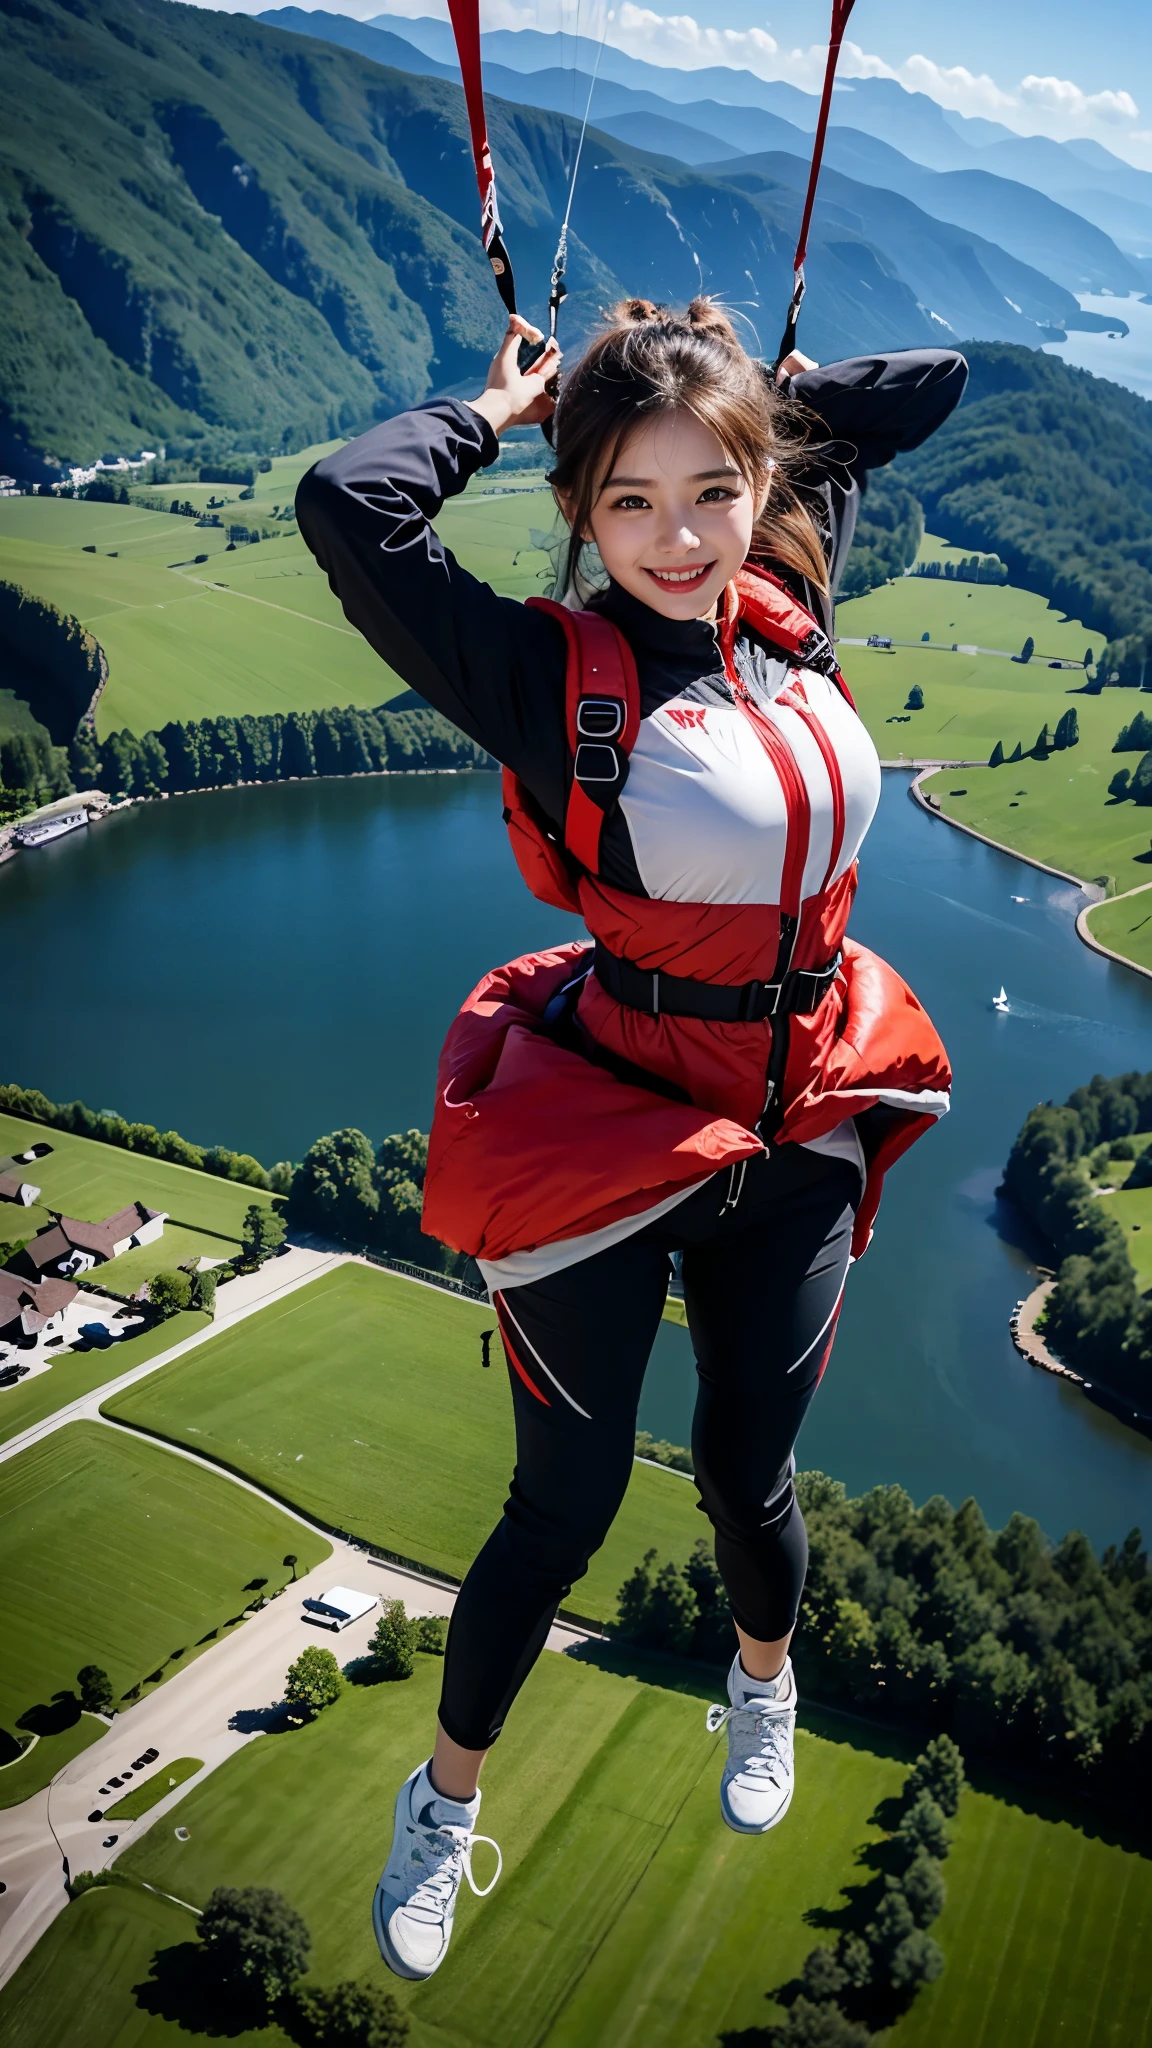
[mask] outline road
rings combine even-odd
[[[384,1563],[324,1530],[249,1482],[189,1450],[165,1444],[169,1454],[186,1458],[271,1502],[277,1510],[332,1542],[331,1556],[191,1664],[115,1720],[107,1733],[67,1764],[46,1789],[0,1815],[0,1875],[7,1889],[0,1897],[0,1985],[6,1982],[68,1901],[62,1858],[73,1874],[106,1867],[151,1826],[163,1825],[185,1794],[262,1732],[282,1701],[286,1670],[307,1643],[329,1644],[344,1664],[367,1650],[378,1609],[334,1637],[305,1617],[301,1601],[337,1585],[404,1601],[410,1615],[451,1614],[456,1589],[441,1580]],[[220,1290],[217,1320],[197,1334],[46,1418],[0,1449],[0,1462],[71,1420],[82,1418],[121,1428],[98,1413],[102,1402],[243,1318],[347,1260],[348,1256],[296,1248],[256,1274]],[[124,1793],[101,1799],[99,1789],[150,1747],[160,1752],[143,1777],[187,1756],[202,1759],[202,1769],[135,1822],[103,1822],[103,1810]],[[556,1623],[546,1647],[562,1653],[588,1640],[588,1632]]]
[[[240,1276],[218,1289],[215,1319],[183,1341],[56,1410],[0,1446],[0,1464],[72,1421],[97,1414],[101,1403],[215,1337],[238,1322],[344,1262],[344,1255],[295,1247],[267,1262],[253,1274]]]

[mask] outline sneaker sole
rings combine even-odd
[[[722,1818],[730,1830],[745,1835],[762,1835],[770,1831],[785,1818],[791,1805],[795,1785],[790,1789],[783,1804],[771,1820],[759,1826],[742,1824],[730,1816],[722,1801],[721,1803]]]

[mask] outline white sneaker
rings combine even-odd
[[[447,1951],[460,1882],[465,1877],[476,1896],[485,1897],[498,1881],[503,1863],[496,1843],[473,1832],[481,1795],[466,1803],[447,1800],[435,1791],[425,1763],[410,1775],[397,1794],[392,1849],[373,1898],[373,1924],[382,1957],[395,1974],[407,1979],[424,1980],[435,1972]],[[488,1887],[477,1888],[471,1870],[472,1851],[479,1840],[496,1850],[497,1870]]]
[[[794,1791],[793,1739],[796,1718],[797,1694],[790,1659],[774,1681],[754,1681],[744,1673],[737,1654],[728,1677],[729,1706],[708,1708],[707,1727],[710,1734],[728,1726],[729,1753],[722,1776],[720,1796],[722,1815],[729,1828],[742,1833],[764,1833],[785,1817]]]

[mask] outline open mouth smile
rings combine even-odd
[[[709,562],[697,567],[661,570],[646,567],[645,573],[664,589],[679,592],[691,592],[699,588],[707,579],[715,566],[714,562]]]

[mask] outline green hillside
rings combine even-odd
[[[22,0],[4,15],[0,93],[0,359],[0,464],[31,477],[55,463],[162,447],[184,459],[239,448],[278,453],[358,429],[391,410],[478,376],[500,327],[500,306],[476,233],[477,205],[461,90],[448,80],[419,77],[243,17],[148,0]],[[595,132],[584,157],[570,252],[564,334],[570,347],[623,289],[682,302],[704,286],[779,316],[790,287],[789,251],[800,201],[793,177],[765,171],[750,191]],[[932,342],[940,332],[923,308],[942,295],[951,330],[1037,335],[1036,317],[1059,318],[1069,294],[977,237],[939,224],[894,195],[842,179],[843,193],[821,211],[813,236],[813,290],[804,328],[808,347],[826,357],[861,349]],[[576,139],[572,118],[492,97],[488,123],[523,306],[541,315]]]
[[[1152,643],[1152,402],[1119,386],[1029,349],[997,344],[968,344],[970,380],[962,405],[925,445],[897,462],[897,474],[918,494],[932,528],[960,547],[999,553],[1013,582],[1045,596],[1118,644],[1105,665],[1135,683]]]
[[[273,462],[251,501],[239,502],[240,487],[182,485],[136,493],[138,499],[220,504],[221,527],[202,527],[190,518],[148,508],[42,497],[0,498],[0,577],[78,617],[96,636],[107,657],[110,677],[96,708],[97,737],[126,729],[139,736],[173,721],[353,705],[367,709],[385,703],[404,686],[347,622],[324,576],[283,510],[290,509],[298,480],[328,443]],[[446,507],[436,524],[463,564],[511,595],[530,596],[550,573],[548,557],[531,546],[531,531],[550,528],[555,512],[549,491],[518,488],[492,496],[494,479],[485,472],[465,495]],[[26,705],[8,691],[0,694],[0,738],[32,721]],[[231,520],[265,531],[261,543],[227,549]]]

